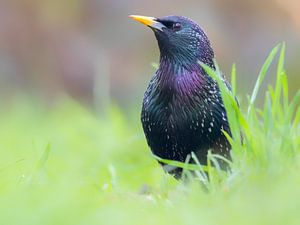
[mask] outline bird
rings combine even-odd
[[[201,27],[193,20],[183,16],[175,16],[153,17],[134,15],[130,15],[131,18],[147,26],[152,29],[157,40],[160,53],[159,65],[156,71],[152,77],[144,94],[141,115],[141,120],[144,133],[148,144],[153,154],[161,158],[175,161],[184,162],[189,155],[194,152],[200,163],[207,164],[207,156],[209,149],[213,153],[221,155],[229,159],[230,155],[231,146],[224,134],[224,131],[231,136],[227,115],[222,98],[220,89],[217,82],[207,74],[207,72],[200,66],[199,62],[203,63],[215,70],[216,68],[214,61],[215,56],[209,39]],[[182,168],[171,166],[159,161],[165,171],[177,178],[181,178],[182,172]],[[230,91],[230,84],[223,78],[222,79]]]

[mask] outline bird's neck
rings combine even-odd
[[[159,67],[157,71],[159,90],[163,95],[168,93],[172,95],[178,93],[184,95],[188,95],[192,90],[201,88],[205,82],[206,78],[204,77],[208,75],[206,75],[201,67],[197,62],[188,64],[184,64],[173,61],[175,59],[169,58],[161,58]]]
[[[177,55],[169,55],[161,54],[160,57],[159,71],[165,76],[169,77],[169,76],[174,78],[175,77],[183,75],[185,73],[196,71],[200,70],[200,65],[198,60],[197,58],[193,58],[181,57]]]
[[[161,51],[160,58],[160,69],[163,70],[173,70],[174,73],[181,69],[192,71],[199,70],[200,66],[200,62],[205,64],[214,69],[215,68],[213,59],[214,55],[213,51],[204,52],[200,51],[195,54],[190,54],[189,52],[185,52],[185,54],[181,54],[180,52],[173,52]]]

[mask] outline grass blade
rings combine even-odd
[[[279,60],[277,68],[277,76],[275,88],[275,93],[273,101],[273,111],[274,115],[277,113],[278,116],[278,112],[282,112],[282,108],[280,104],[281,95],[281,91],[283,84],[282,80],[285,72],[284,71],[284,67],[285,49],[285,43],[282,43],[282,45],[280,53]],[[279,116],[282,117],[282,115]]]
[[[50,152],[51,150],[51,146],[49,142],[46,146],[46,147],[43,153],[42,154],[41,158],[38,161],[36,169],[37,167],[37,171],[38,170],[42,169],[45,165],[49,157]]]
[[[273,48],[271,52],[267,58],[260,71],[257,79],[251,96],[249,105],[247,113],[249,114],[251,109],[253,106],[258,93],[260,87],[265,77],[274,58],[278,51],[280,45],[278,45],[274,48]]]

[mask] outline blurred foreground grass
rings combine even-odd
[[[269,88],[263,109],[255,108],[256,89],[250,100],[247,112],[242,113],[232,105],[228,105],[231,115],[237,115],[230,120],[234,130],[241,130],[245,137],[243,145],[234,139],[233,160],[230,171],[222,172],[213,170],[209,174],[207,189],[203,189],[199,181],[191,181],[187,184],[177,181],[165,174],[151,155],[144,138],[137,113],[127,117],[116,107],[112,106],[105,115],[97,116],[70,99],[65,99],[50,108],[34,101],[17,99],[8,107],[1,107],[0,112],[0,224],[6,225],[27,224],[33,225],[48,224],[158,224],[299,224],[300,194],[300,131],[299,124],[300,112],[298,102],[300,94],[291,99],[295,104],[292,110],[292,104],[288,103],[286,76],[283,67],[284,50],[279,61],[276,88]],[[267,64],[259,78],[257,90],[267,71]],[[280,47],[271,52],[270,63]],[[238,120],[241,125],[233,124]],[[277,89],[280,85],[279,94]]]

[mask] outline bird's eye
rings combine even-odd
[[[181,28],[181,24],[177,22],[175,23],[173,23],[172,28],[172,30],[177,31],[179,31]]]

